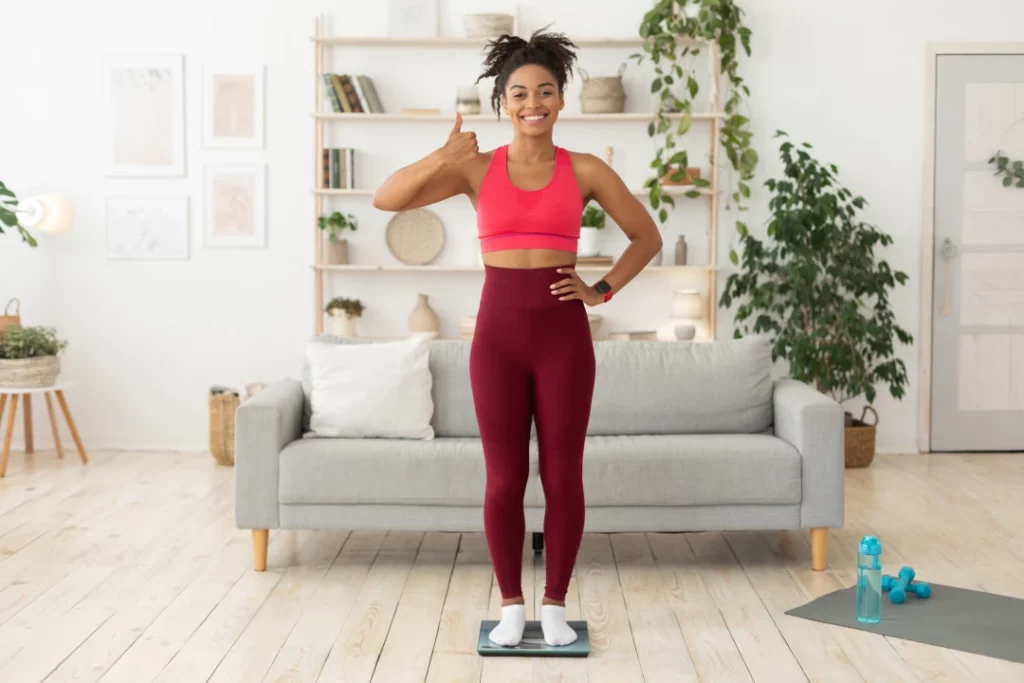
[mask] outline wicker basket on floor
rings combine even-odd
[[[241,401],[237,394],[230,392],[211,393],[209,397],[210,431],[210,451],[217,463],[223,465],[234,466],[235,413]]]
[[[852,425],[845,427],[845,468],[852,468],[866,467],[871,464],[875,455],[876,433],[876,428],[878,421],[878,415],[872,407],[865,405],[861,418],[852,420]],[[864,419],[869,410],[874,417],[874,422],[870,424],[865,423]]]

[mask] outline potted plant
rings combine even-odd
[[[771,212],[765,242],[751,234],[744,224],[738,223],[742,259],[732,250],[729,258],[740,270],[728,277],[720,302],[723,307],[737,301],[735,337],[748,332],[773,335],[773,358],[788,361],[790,375],[813,386],[842,403],[863,395],[868,403],[858,421],[847,411],[846,462],[848,467],[867,466],[874,457],[874,424],[865,424],[863,418],[872,407],[878,384],[887,384],[894,399],[903,398],[908,381],[905,365],[894,353],[894,343],[911,344],[914,338],[896,323],[890,302],[890,290],[907,281],[907,275],[875,256],[875,248],[891,245],[893,237],[864,222],[857,214],[867,203],[839,184],[836,165],[824,165],[811,156],[809,143],[798,147],[786,139],[780,149],[785,178],[765,182],[772,194],[769,204]]]
[[[740,113],[745,100],[750,96],[749,88],[739,73],[739,58],[741,50],[749,58],[751,30],[743,23],[743,11],[734,0],[659,0],[644,14],[638,32],[643,41],[642,52],[631,55],[640,65],[646,58],[652,62],[653,77],[649,90],[657,96],[655,119],[647,127],[648,136],[656,139],[655,156],[650,165],[655,173],[642,184],[648,191],[650,203],[662,225],[668,221],[668,207],[675,207],[675,198],[662,190],[666,184],[693,184],[695,188],[685,193],[687,197],[699,197],[699,188],[709,187],[709,181],[700,177],[688,163],[688,152],[680,144],[693,122],[694,106],[703,76],[695,59],[701,48],[679,38],[714,41],[720,51],[720,72],[730,87],[723,91],[724,98],[720,136],[721,144],[737,180],[736,188],[727,196],[741,212],[746,209],[744,202],[750,195],[749,181],[753,178],[758,156],[751,143],[752,131],[750,119]]]
[[[67,342],[57,338],[55,329],[47,327],[10,327],[0,339],[0,386],[16,388],[29,388],[51,386],[55,383],[60,371],[60,353],[66,348]]]
[[[331,317],[331,334],[344,337],[356,337],[356,321],[365,309],[362,303],[357,299],[352,299],[341,297],[337,297],[330,300],[324,309]]]
[[[331,265],[342,265],[348,263],[348,245],[347,240],[341,237],[345,230],[355,231],[357,227],[357,220],[350,214],[344,214],[336,211],[328,215],[319,217],[318,222],[320,229],[324,231],[327,238],[325,245],[325,263]]]
[[[580,237],[578,247],[578,255],[585,257],[597,256],[599,252],[597,241],[598,230],[604,229],[606,214],[604,210],[590,203],[582,214]]]

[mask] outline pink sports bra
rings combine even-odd
[[[556,146],[555,169],[553,177],[545,187],[532,191],[520,189],[511,182],[507,169],[507,144],[495,150],[480,189],[477,202],[477,217],[478,233],[482,252],[512,249],[548,248],[576,252],[580,232],[583,207],[582,195],[574,174],[569,151]]]

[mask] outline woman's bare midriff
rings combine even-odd
[[[503,268],[530,269],[576,265],[576,253],[562,250],[548,249],[512,249],[483,253],[483,263],[488,266]]]

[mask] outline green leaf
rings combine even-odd
[[[729,257],[730,261],[733,265],[738,265],[739,262],[737,252],[732,248],[729,253]]]
[[[1004,187],[1009,187],[1013,184],[1013,179],[1009,177],[1007,177],[1003,179],[1002,184]]]
[[[685,191],[685,196],[691,198],[697,198],[701,196],[701,195],[698,191],[694,190],[690,190],[686,192]]]
[[[695,97],[699,91],[699,83],[691,76],[687,76],[687,85],[689,93],[691,98]]]
[[[659,211],[659,216],[660,220],[662,223],[666,222],[668,217],[668,213],[666,209],[662,207]]]
[[[648,133],[649,137],[653,137],[655,134],[655,126],[654,122],[651,122],[648,126]]]
[[[9,227],[13,227],[17,224],[18,220],[16,215],[12,212],[5,209],[0,208],[0,221]]]
[[[662,87],[662,78],[659,77],[654,80],[651,85],[651,92],[654,93],[659,91]]]

